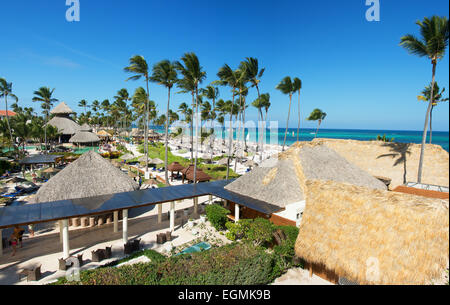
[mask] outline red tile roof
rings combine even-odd
[[[8,110],[8,116],[15,116],[16,114],[15,112]],[[0,116],[6,116],[6,111],[4,110],[0,110]]]

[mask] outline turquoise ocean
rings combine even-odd
[[[422,140],[422,131],[383,130],[365,130],[343,129],[319,129],[317,137],[320,138],[347,139],[365,141],[376,140],[378,135],[382,136],[384,135],[395,142],[420,144]],[[449,150],[449,132],[437,131],[433,131],[432,136],[432,144],[439,145],[448,152]],[[285,133],[285,129],[281,128],[274,130],[267,129],[266,134],[266,142],[273,144],[278,140],[278,144],[282,145],[283,143]],[[300,141],[309,141],[314,139],[316,129],[300,129]],[[287,133],[286,144],[290,145],[296,142],[297,136],[296,134],[297,128],[289,128]],[[254,129],[246,129],[245,136],[250,142],[256,142],[259,133]],[[224,130],[217,127],[215,133],[217,138],[223,138],[228,139],[228,129]],[[158,132],[164,133],[164,127],[156,126],[150,127]],[[236,138],[237,129],[234,129],[233,136]],[[428,132],[427,143],[429,143],[429,134]]]

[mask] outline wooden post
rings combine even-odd
[[[161,223],[162,221],[162,203],[160,204],[158,204],[158,223]]]
[[[193,199],[194,205],[194,209],[193,213],[194,211],[194,215],[195,217],[198,213],[198,197],[196,197]]]
[[[123,218],[122,222],[123,228],[123,242],[125,245],[128,241],[128,211],[129,210],[125,209],[123,211]]]
[[[63,225],[62,220],[59,220],[58,223],[59,223],[60,239],[60,243],[63,243]]]
[[[118,211],[114,211],[113,214],[113,231],[114,233],[118,232],[118,225],[119,213]]]
[[[171,203],[170,201],[170,231],[172,232],[174,231],[175,217],[175,209],[174,207],[175,205],[173,200]]]
[[[310,263],[309,266],[309,276],[312,277],[313,275],[313,270],[312,263]]]

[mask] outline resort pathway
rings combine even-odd
[[[18,248],[15,256],[11,257],[12,247],[4,248],[4,254],[0,258],[0,285],[21,284],[43,284],[65,275],[65,271],[58,271],[58,259],[62,257],[62,243],[60,243],[59,229],[55,228],[52,232],[30,238],[23,238],[23,248]],[[76,255],[82,253],[85,263],[80,269],[89,269],[124,257],[121,224],[120,220],[119,227],[119,232],[113,233],[113,224],[107,224],[90,228],[77,229],[70,227],[69,233],[70,255]],[[167,203],[163,205],[163,223],[157,224],[157,207],[137,217],[128,220],[128,232],[129,240],[136,238],[141,238],[141,248],[159,249],[163,246],[156,244],[156,234],[169,230],[168,210],[171,204]],[[197,238],[188,230],[181,229],[188,217],[182,217],[184,209],[189,208],[189,217],[192,218],[193,206],[192,199],[176,203],[176,216],[173,246],[178,246]],[[42,280],[35,282],[27,282],[25,278],[19,281],[19,273],[23,268],[41,264]],[[91,262],[91,251],[112,245],[113,258],[98,263]],[[209,199],[207,195],[199,198],[199,203],[205,202]],[[130,216],[136,213],[139,208],[129,210]]]

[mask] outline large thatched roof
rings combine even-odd
[[[55,127],[58,128],[59,132],[63,134],[64,135],[72,135],[76,133],[80,130],[80,126],[74,121],[67,117],[54,116],[47,124]]]
[[[334,271],[337,275],[362,284],[425,284],[441,276],[448,263],[449,253],[449,204],[447,200],[425,198],[401,193],[370,189],[363,187],[329,181],[307,180],[307,199],[295,247],[296,254],[310,263],[323,264],[329,270]]]
[[[323,143],[344,157],[349,161],[374,176],[383,176],[392,179],[390,187],[392,190],[397,186],[402,185],[406,182],[417,181],[417,177],[421,145],[408,143],[386,143],[378,141],[364,141],[350,140],[328,139],[315,139],[313,143]],[[449,186],[449,153],[438,145],[427,144],[425,149],[422,178],[422,183],[445,186]]]
[[[109,162],[98,154],[92,151],[89,151],[70,164],[60,172],[54,176],[40,188],[35,197],[35,202],[43,202],[60,200],[77,198],[81,198],[138,190],[138,184],[120,170],[116,168]]]
[[[62,102],[59,104],[50,111],[51,114],[62,115],[66,115],[76,113],[64,102]]]
[[[87,124],[88,123],[85,123],[81,125],[80,130],[81,131],[92,131],[92,127]]]
[[[98,142],[101,140],[100,139],[95,133],[88,131],[79,131],[69,139],[70,144],[71,143],[93,143]]]
[[[190,165],[182,170],[181,171],[182,175],[188,180],[193,181],[194,179],[194,166],[195,165],[191,164]],[[213,178],[207,174],[201,170],[202,169],[197,168],[196,175],[196,181],[199,182],[209,181]]]
[[[305,199],[304,193],[305,189],[304,181],[308,179],[315,179],[337,181],[368,187],[374,189],[387,189],[384,184],[364,171],[349,162],[331,149],[323,145],[313,145],[305,143],[299,146],[292,147],[284,153],[279,155],[278,160],[273,162],[266,161],[260,166],[247,173],[226,186],[228,190],[279,206],[284,207],[288,204],[301,201]]]

